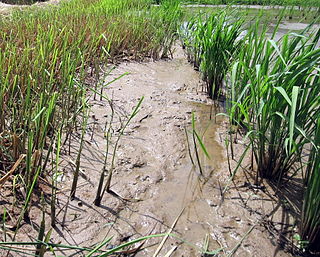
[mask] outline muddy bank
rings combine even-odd
[[[250,158],[243,163],[244,170],[236,175],[236,183],[232,183],[222,202],[221,191],[228,181],[229,173],[224,140],[228,135],[228,124],[222,116],[215,117],[215,113],[224,111],[218,107],[212,108],[213,104],[202,90],[202,83],[198,74],[186,60],[181,48],[177,47],[173,59],[146,63],[123,63],[114,69],[101,85],[128,72],[128,74],[110,85],[104,91],[112,101],[114,110],[112,141],[113,146],[119,132],[119,128],[143,95],[144,99],[140,111],[131,123],[120,141],[120,146],[116,154],[116,163],[111,189],[123,197],[139,200],[128,202],[108,194],[104,196],[101,206],[97,207],[93,204],[106,150],[105,127],[106,121],[110,121],[111,110],[108,101],[91,98],[91,112],[81,159],[81,175],[76,193],[76,199],[72,201],[69,198],[80,134],[74,134],[70,149],[72,155],[68,155],[68,144],[64,145],[60,171],[56,221],[58,226],[52,231],[51,242],[90,247],[108,237],[113,237],[112,241],[103,250],[145,235],[168,232],[177,217],[179,217],[172,231],[178,238],[168,238],[159,256],[164,256],[170,249],[175,249],[171,256],[200,256],[207,242],[207,250],[212,251],[222,248],[218,256],[290,256],[278,248],[277,243],[284,236],[288,236],[288,227],[292,228],[292,217],[288,212],[285,205],[278,201],[268,184],[259,189],[251,187],[250,168]],[[191,115],[193,111],[196,117],[196,129],[202,137],[210,158],[205,157],[199,149],[202,171],[202,176],[197,165],[192,165],[185,130],[191,131]],[[31,209],[31,225],[24,224],[20,230],[16,241],[36,240],[39,217],[39,205]],[[152,256],[162,239],[149,239],[135,256]],[[238,159],[244,146],[240,139],[234,142],[234,160]],[[57,254],[67,256],[80,256],[75,251],[56,251]],[[188,133],[189,143],[193,160],[196,164],[194,148],[190,133]],[[235,167],[236,162],[230,161],[231,169]],[[274,231],[281,231],[279,238]],[[47,230],[50,228],[48,219]]]

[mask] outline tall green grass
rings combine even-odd
[[[320,7],[320,2],[317,0],[188,0],[184,1],[181,1],[185,3],[196,4],[207,4],[218,5],[222,4],[224,5],[235,4],[256,5],[261,5],[290,6],[312,7]]]
[[[288,174],[301,158],[301,152],[304,146],[311,141],[310,135],[315,131],[314,119],[319,113],[320,100],[319,95],[320,90],[319,77],[320,51],[317,47],[320,36],[320,30],[312,36],[307,35],[307,30],[300,35],[291,33],[284,36],[277,42],[266,37],[265,32],[261,34],[256,29],[249,31],[247,44],[242,49],[239,60],[234,66],[233,73],[233,82],[231,90],[232,107],[230,111],[232,118],[239,117],[234,120],[247,130],[258,169],[258,175],[263,178],[274,179],[280,179]]]
[[[301,220],[300,229],[301,241],[305,243],[307,247],[313,251],[320,252],[320,247],[319,243],[320,239],[320,152],[320,118],[318,118],[314,138],[314,144],[312,148],[311,153],[309,157],[309,162],[307,167],[306,188],[304,195],[304,200],[302,210],[302,216]]]
[[[195,18],[191,18],[181,31],[181,37],[184,45],[189,53],[190,59],[201,72],[206,83],[207,91],[210,97],[214,99],[218,99],[219,93],[223,87],[223,83],[227,72],[236,56],[241,45],[242,41],[239,37],[243,29],[244,20],[228,14],[225,10],[208,16],[199,15]]]
[[[279,183],[296,175],[304,178],[307,186],[305,190],[304,203],[300,228],[302,240],[309,243],[303,246],[310,250],[317,249],[319,238],[319,218],[320,210],[317,204],[319,196],[318,157],[319,137],[320,97],[320,51],[318,47],[320,39],[320,29],[313,31],[311,26],[298,33],[289,33],[283,36],[279,41],[275,41],[274,37],[277,32],[277,26],[272,35],[267,34],[267,27],[261,28],[258,22],[249,29],[238,59],[234,64],[230,77],[229,95],[230,103],[229,114],[232,122],[241,127],[246,133],[246,138],[250,141],[247,146],[251,148],[256,166],[256,184],[263,178]],[[311,144],[313,149],[305,173],[303,153]]]
[[[319,47],[320,39],[320,29],[316,29],[311,25],[298,33],[288,33],[275,41],[282,15],[274,30],[270,32],[268,25],[262,26],[260,20],[257,16],[255,22],[246,24],[246,34],[243,38],[239,39],[243,24],[242,20],[237,17],[235,23],[226,22],[225,16],[218,14],[205,20],[195,19],[183,28],[182,38],[189,56],[204,75],[205,80],[216,77],[223,78],[226,85],[227,113],[230,118],[231,125],[243,131],[245,135],[244,140],[247,146],[241,158],[241,161],[250,148],[252,152],[252,165],[257,185],[263,179],[267,179],[278,185],[296,175],[302,177],[306,183],[303,211],[300,227],[301,241],[309,243],[303,246],[311,250],[319,250],[317,243],[319,239],[319,220],[320,210],[318,205],[319,199],[319,128],[320,106],[320,51]],[[312,149],[308,163],[302,155],[311,145]],[[225,33],[220,33],[220,24],[228,28]],[[229,33],[234,36],[232,41],[224,40]],[[210,69],[208,63],[214,64],[218,69]],[[208,88],[210,96],[217,95]],[[212,19],[221,19],[213,23]],[[215,38],[216,32],[219,38]],[[217,54],[207,54],[213,52]]]
[[[62,143],[66,143],[72,133],[83,123],[80,117],[85,116],[86,109],[86,103],[90,94],[87,88],[97,86],[87,84],[87,78],[99,73],[100,66],[112,62],[116,63],[124,58],[136,60],[141,60],[145,58],[158,58],[168,55],[173,44],[181,12],[179,5],[173,1],[169,1],[161,7],[154,7],[149,0],[88,0],[73,0],[63,2],[59,5],[38,9],[34,7],[20,11],[14,11],[10,17],[4,17],[0,19],[0,168],[1,174],[7,174],[11,168],[15,167],[13,176],[21,178],[15,184],[22,186],[27,193],[21,217],[27,215],[34,190],[38,185],[38,178],[44,175],[54,144],[58,138],[63,138]],[[13,182],[12,177],[8,176],[7,182]]]

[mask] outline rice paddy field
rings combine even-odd
[[[0,2],[0,256],[249,256],[320,256],[320,51],[319,0],[209,1],[146,0],[63,0],[31,5],[27,2]]]

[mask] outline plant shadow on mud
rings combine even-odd
[[[284,181],[280,182],[265,180],[258,185],[257,186],[254,182],[256,178],[253,172],[250,164],[246,165],[239,165],[243,174],[243,179],[232,181],[232,186],[229,187],[229,190],[236,190],[238,196],[230,199],[238,199],[242,202],[242,206],[250,213],[256,213],[260,218],[259,224],[266,229],[270,236],[270,240],[277,246],[271,256],[277,256],[281,250],[302,256],[312,256],[302,250],[295,241],[295,236],[297,232],[296,227],[301,221],[301,217],[303,198],[304,188],[303,179],[296,177],[284,178]],[[262,209],[257,207],[253,202],[259,200],[249,197],[243,197],[243,193],[255,195],[259,195],[264,204]]]

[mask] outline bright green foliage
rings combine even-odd
[[[189,0],[185,1],[182,2],[184,2],[192,4],[222,4],[226,5],[233,4],[237,4],[256,5],[273,5],[294,6],[302,6],[307,7],[305,6],[312,7],[320,7],[320,2],[317,0]]]
[[[231,118],[246,129],[249,137],[260,177],[272,179],[280,179],[284,176],[293,168],[295,163],[300,160],[301,152],[306,143],[310,143],[314,128],[314,118],[320,114],[320,99],[319,95],[320,89],[319,77],[320,51],[316,46],[319,41],[320,30],[312,37],[307,36],[307,30],[300,35],[296,34],[285,35],[278,43],[266,37],[265,30],[260,34],[257,27],[247,33],[247,41],[242,49],[239,60],[235,65],[233,70],[231,92],[232,106],[230,110]]]
[[[308,243],[307,246],[312,250],[320,252],[320,247],[319,243],[320,239],[320,151],[320,117],[318,120],[314,140],[314,144],[310,154],[309,161],[307,169],[307,187],[304,195],[304,199],[302,213],[301,223],[300,228],[300,232],[302,241],[306,241]]]
[[[235,63],[232,70],[229,91],[230,107],[228,111],[232,122],[243,128],[249,141],[257,168],[257,178],[265,178],[279,182],[285,177],[289,178],[289,174],[300,172],[302,174],[303,153],[311,145],[312,150],[310,155],[305,177],[306,185],[300,229],[301,235],[301,242],[309,242],[303,246],[311,250],[319,250],[320,200],[319,154],[320,82],[320,51],[318,47],[320,38],[320,29],[312,33],[312,25],[307,28],[299,34],[294,33],[286,34],[277,42],[272,39],[277,31],[277,27],[272,35],[268,35],[266,27],[260,29],[258,20],[256,24],[250,28],[245,38],[245,42],[239,55],[239,59]]]
[[[154,7],[149,0],[72,0],[63,2],[59,5],[42,8],[32,8],[13,12],[11,17],[0,17],[0,170],[6,173],[19,158],[21,154],[26,154],[25,163],[20,165],[14,174],[21,174],[26,186],[26,191],[31,193],[36,184],[37,178],[45,170],[57,131],[62,127],[62,138],[66,138],[80,124],[86,102],[87,89],[83,86],[87,77],[95,73],[99,74],[99,67],[110,62],[115,62],[124,57],[139,60],[148,57],[158,58],[165,55],[169,52],[174,40],[181,12],[178,4],[169,2],[161,7]],[[29,193],[24,207],[26,211],[30,197]]]
[[[242,31],[242,26],[244,22],[242,19],[238,19],[228,15],[225,11],[213,14],[208,17],[199,16],[190,20],[186,26],[185,30],[181,32],[183,42],[189,52],[191,59],[195,66],[199,68],[207,85],[207,91],[210,97],[214,99],[218,98],[219,92],[222,88],[225,76],[237,54],[242,42],[240,35]]]

